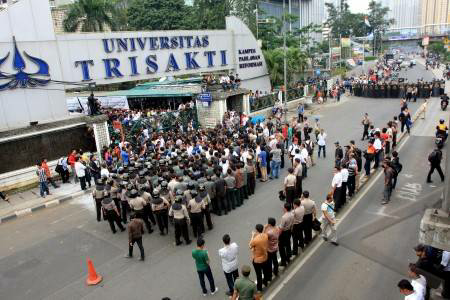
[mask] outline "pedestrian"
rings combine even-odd
[[[340,171],[342,179],[341,192],[340,200],[341,202],[340,207],[344,206],[346,203],[347,190],[347,186],[349,174],[347,167],[347,164],[344,160],[341,167],[341,171]]]
[[[304,121],[304,107],[303,103],[300,103],[297,108],[298,120],[298,122],[303,123]]]
[[[281,159],[282,153],[281,146],[278,142],[278,144],[276,144],[276,148],[270,151],[270,155],[272,156],[271,165],[271,174],[269,178],[271,179],[276,178],[274,179],[278,179],[279,176],[279,172],[281,164]]]
[[[424,298],[422,299],[429,299],[429,288],[427,287],[427,283],[426,278],[418,273],[417,267],[414,263],[410,263],[409,265],[408,276],[411,280],[411,284],[416,292]]]
[[[300,199],[295,199],[294,202],[294,208],[292,212],[293,216],[292,234],[293,246],[292,254],[295,256],[298,256],[298,250],[299,246],[303,251],[304,247],[304,240],[303,221],[305,210],[304,206],[301,203]]]
[[[55,171],[60,175],[63,184],[69,182],[69,177],[70,177],[68,164],[67,159],[66,157],[61,157],[57,162],[57,166],[56,164]]]
[[[198,238],[202,237],[202,236],[205,231],[203,219],[204,219],[203,214],[203,212],[205,208],[204,202],[203,202],[202,198],[198,197],[197,198],[198,194],[196,190],[192,190],[191,193],[192,199],[188,200],[187,208],[190,214],[191,223],[194,237],[198,237]]]
[[[173,218],[175,230],[175,242],[176,246],[182,245],[181,238],[180,240],[182,234],[187,245],[191,243],[191,240],[189,239],[188,226],[190,220],[188,212],[185,205],[181,203],[182,201],[182,196],[176,196],[175,202],[171,206],[169,212],[169,216]]]
[[[261,171],[261,177],[260,181],[262,182],[266,182],[268,180],[267,171],[267,152],[266,152],[264,147],[262,147],[258,155],[258,160],[260,165]]]
[[[74,170],[75,168],[76,177],[77,177],[80,184],[82,190],[86,190],[86,167],[81,161],[79,156],[78,155],[75,159]]]
[[[44,158],[42,161],[42,167],[44,170],[47,177],[47,181],[55,188],[59,188],[59,187],[55,182],[52,177],[52,175],[49,167],[47,163],[47,159]]]
[[[37,168],[36,173],[38,177],[39,186],[40,190],[40,196],[43,198],[45,198],[45,194],[50,195],[47,182],[47,177],[45,173],[45,171],[42,167],[41,161],[37,163]]]
[[[396,186],[397,182],[398,175],[401,171],[403,167],[399,160],[398,152],[397,151],[393,151],[392,154],[392,158],[391,165],[394,170],[395,170],[393,179],[392,184],[392,190],[394,190]]]
[[[318,158],[320,158],[321,150],[323,151],[323,158],[326,158],[326,139],[327,135],[324,131],[324,129],[321,129],[320,132],[317,137],[317,143],[319,148],[318,149]]]
[[[137,189],[133,189],[129,192],[128,196],[129,202],[129,206],[135,215],[141,219],[145,224],[149,234],[153,233],[153,230],[150,222],[144,208],[147,204],[143,197],[139,196]]]
[[[77,175],[76,173],[75,166],[77,154],[77,152],[74,148],[69,154],[67,160],[68,164],[70,164],[70,166],[74,179],[75,184],[78,183],[79,180]]]
[[[365,162],[364,166],[365,172],[365,176],[368,177],[370,176],[371,164],[371,163],[374,159],[376,154],[376,151],[373,145],[373,141],[371,140],[369,140],[368,144],[368,148],[364,153]]]
[[[342,187],[342,179],[341,168],[338,164],[334,169],[334,173],[331,186],[331,194],[333,195],[333,199],[336,206],[335,211],[338,212],[342,206],[343,205],[342,198],[342,191],[341,193]]]
[[[340,165],[340,163],[344,156],[342,147],[340,145],[338,141],[336,142],[335,143],[335,166]]]
[[[263,232],[264,228],[262,224],[257,224],[254,231],[252,233],[251,239],[249,243],[249,247],[252,252],[252,261],[255,271],[257,278],[257,289],[260,293],[262,290],[262,285],[268,286],[268,279],[270,276],[268,273],[267,260],[268,262],[268,247],[269,243],[267,234]]]
[[[204,278],[206,276],[209,282],[211,295],[213,295],[218,292],[218,287],[215,286],[213,275],[210,268],[208,252],[205,248],[205,242],[201,237],[197,241],[197,247],[192,250],[192,256],[195,262],[198,275],[203,294],[203,296],[207,296],[207,291]]]
[[[291,207],[296,195],[296,177],[294,174],[294,169],[289,167],[288,172],[289,174],[285,177],[284,182],[284,192],[286,196],[286,203],[288,203]]]
[[[369,127],[371,123],[371,122],[368,116],[368,113],[365,113],[363,118],[361,122],[363,126],[363,135],[361,140],[363,141],[366,137],[369,138]]]
[[[157,224],[160,231],[160,235],[164,235],[168,233],[168,209],[170,205],[168,200],[160,196],[160,191],[154,189],[150,202],[151,204],[151,209],[155,215]],[[167,182],[165,182],[166,184],[165,186],[167,187]],[[162,187],[164,186],[163,184]]]
[[[441,292],[442,297],[447,298],[445,299],[450,299],[450,252],[448,251],[443,251],[441,260],[440,265],[440,267],[442,271],[442,278],[444,279],[442,293]]]
[[[222,262],[222,266],[226,279],[229,290],[225,294],[232,297],[234,290],[234,284],[236,280],[239,276],[238,267],[239,263],[238,262],[238,246],[235,242],[231,243],[230,240],[230,236],[227,234],[225,234],[222,239],[224,246],[218,252]]]
[[[430,165],[430,169],[427,178],[427,183],[432,183],[431,178],[431,176],[436,168],[441,178],[441,181],[444,182],[444,175],[440,165],[442,160],[442,151],[437,147],[429,154],[428,159],[428,161]]]
[[[97,159],[96,155],[92,154],[90,157],[89,168],[95,184],[97,183],[97,180],[101,178],[101,170],[100,165]],[[109,177],[109,171],[106,177]],[[104,163],[105,165],[106,167],[106,163]]]
[[[241,269],[242,276],[237,279],[234,286],[234,291],[233,295],[231,299],[234,300],[260,300],[261,296],[257,289],[257,287],[254,281],[250,280],[249,277],[251,270],[250,266],[244,265]]]
[[[379,163],[382,159],[383,153],[383,144],[382,144],[379,131],[376,131],[375,135],[375,139],[373,145],[373,146],[375,149],[374,164],[373,168],[376,169],[379,167]]]
[[[295,193],[295,197],[301,197],[303,191],[302,188],[302,169],[303,167],[301,163],[300,158],[296,158],[294,162],[294,173],[293,173],[296,177]]]
[[[384,173],[385,177],[384,181],[384,185],[383,200],[381,204],[385,205],[389,203],[392,191],[392,186],[393,178],[395,177],[394,174],[395,173],[388,160],[385,160],[383,163]]]
[[[316,212],[315,202],[309,198],[310,194],[309,195],[309,191],[305,190],[302,195],[301,201],[301,205],[304,207],[305,211],[303,219],[303,223],[304,243],[306,247],[311,241],[312,239],[312,226],[313,220],[317,219]]]
[[[283,213],[284,212],[279,226],[280,230],[279,243],[279,249],[281,261],[280,266],[286,267],[290,263],[290,259],[292,254],[291,247],[291,240],[292,228],[294,220],[294,217],[291,211],[292,207],[292,203],[284,203]]]
[[[325,201],[321,204],[322,216],[321,220],[322,224],[322,238],[326,241],[330,240],[333,245],[338,246],[336,229],[335,228],[336,223],[335,214],[335,205],[333,201],[333,197],[331,193],[328,193]],[[331,232],[329,235],[327,233],[329,227]]]
[[[128,226],[128,233],[129,251],[127,255],[124,257],[128,258],[132,258],[133,256],[133,246],[136,242],[140,250],[140,254],[141,256],[139,260],[144,262],[145,258],[145,255],[143,246],[142,241],[142,236],[144,232],[144,223],[142,219],[137,216],[132,216],[130,222]]]
[[[415,291],[413,287],[410,282],[406,279],[403,279],[399,281],[397,285],[399,289],[401,294],[405,296],[404,300],[424,300],[424,297]]]
[[[119,228],[122,232],[126,230],[125,229],[121,223],[120,214],[113,200],[109,197],[108,198],[104,198],[102,201],[102,207],[103,213],[106,219],[109,223],[111,229],[114,235],[116,233],[116,229],[114,223],[116,223]]]
[[[96,209],[96,217],[98,222],[102,221],[101,220],[102,208],[102,201],[104,197],[105,193],[103,181],[99,179],[98,180],[96,183],[95,189],[92,192],[92,194],[94,202]]]
[[[268,237],[268,243],[269,241],[268,250],[268,260],[267,264],[269,277],[270,282],[272,278],[272,272],[276,276],[278,276],[278,255],[277,255],[279,247],[278,248],[280,231],[276,226],[276,222],[275,218],[269,217],[267,223],[264,228],[264,233],[266,233]]]
[[[358,167],[357,162],[355,158],[355,152],[354,154],[353,152],[349,154],[349,160],[347,163],[348,176],[347,183],[348,192],[349,198],[353,197],[356,187],[356,178],[359,172],[358,171]]]

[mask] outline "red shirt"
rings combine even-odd
[[[282,130],[282,134],[285,139],[288,137],[288,131],[287,127],[283,127]]]
[[[51,177],[51,173],[49,168],[47,164],[48,163],[42,162],[42,165],[41,165],[44,170],[45,173],[47,177]]]
[[[68,160],[69,164],[73,167],[75,163],[75,155],[71,154],[68,156]]]

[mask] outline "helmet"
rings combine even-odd
[[[193,199],[194,198],[198,195],[198,192],[195,190],[191,190],[190,193]]]
[[[176,196],[183,196],[183,191],[182,191],[178,189],[176,192]]]
[[[439,121],[440,124],[444,124],[445,121],[442,117]]]
[[[158,179],[158,184],[161,184],[164,180],[164,178],[160,177]]]
[[[191,182],[190,181],[187,185],[187,187],[189,190],[193,190],[194,188],[194,184]]]
[[[205,188],[204,184],[200,184],[199,186],[199,190],[202,191],[206,190],[205,189]]]
[[[156,198],[157,197],[159,197],[159,190],[155,189],[154,189],[152,193],[152,196]]]
[[[163,188],[167,188],[168,186],[167,180],[166,182],[165,180],[161,182],[161,187]]]
[[[183,198],[183,196],[181,196],[177,195],[175,199],[175,202],[182,202]]]

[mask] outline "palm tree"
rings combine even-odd
[[[115,8],[111,1],[107,0],[78,0],[69,6],[69,9],[66,17],[63,22],[64,30],[67,32],[73,32],[77,31],[81,24],[81,31],[86,32],[90,32],[103,31],[105,26],[105,25],[114,30],[115,26],[113,20],[113,16],[115,13]]]

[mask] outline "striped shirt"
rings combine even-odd
[[[47,175],[46,177],[45,170],[42,168],[41,168],[36,171],[39,178],[39,182],[46,182],[47,180]]]

